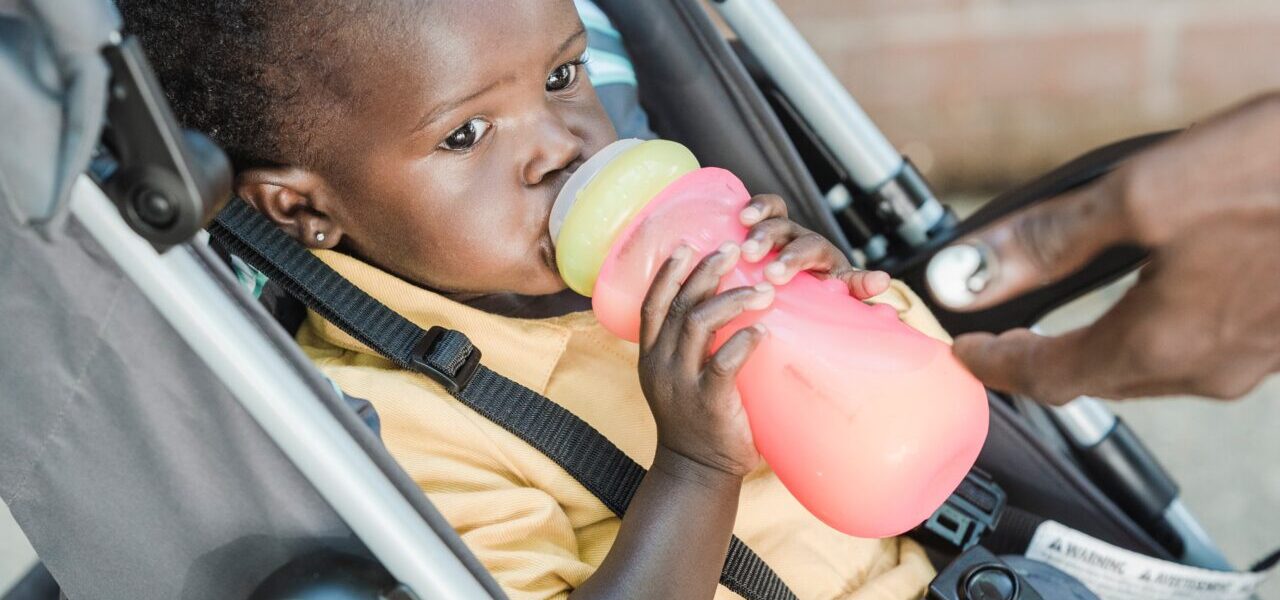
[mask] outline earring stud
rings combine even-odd
[[[321,232],[315,232],[315,238],[316,242],[321,243],[325,241],[326,237],[325,233]]]

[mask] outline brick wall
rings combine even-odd
[[[999,190],[1036,174],[1094,146],[1132,134],[1185,125],[1213,110],[1270,88],[1280,88],[1280,0],[776,0],[891,140],[921,166],[942,192]]]

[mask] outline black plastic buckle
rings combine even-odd
[[[963,552],[940,571],[936,578],[929,584],[926,600],[1043,600],[1047,597],[1032,586],[1026,575],[986,549],[980,546]],[[1051,580],[1042,580],[1036,583],[1048,583],[1050,591],[1076,592],[1075,587]],[[1093,595],[1083,596],[1072,593],[1068,595],[1056,595],[1052,598],[1091,598]]]
[[[415,346],[412,351],[410,360],[413,368],[418,372],[426,375],[442,385],[453,396],[459,393],[472,381],[480,363],[481,351],[472,345],[467,357],[456,373],[448,373],[429,361],[432,349],[441,336],[450,330],[437,326],[432,326]]]
[[[957,489],[948,499],[921,527],[930,533],[962,551],[967,550],[978,543],[985,534],[995,528],[1006,505],[1006,493],[984,472],[975,468],[968,474]]]

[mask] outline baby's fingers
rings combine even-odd
[[[744,226],[752,227],[761,222],[773,218],[786,218],[788,214],[787,207],[784,200],[779,196],[772,194],[761,194],[753,197],[740,213],[740,221]]]
[[[778,217],[765,220],[752,227],[742,245],[742,256],[745,261],[754,263],[759,261],[775,248],[784,247],[798,236],[803,235],[806,231],[793,222],[785,218]]]
[[[774,195],[761,195],[753,198],[740,214],[740,222],[751,229],[742,245],[743,257],[748,262],[757,262],[775,248],[783,246],[805,231],[787,218],[787,208],[781,197]]]
[[[852,296],[860,300],[866,300],[885,292],[890,287],[891,277],[883,271],[866,271],[851,269],[835,276],[847,285]]]
[[[681,337],[676,350],[682,361],[694,372],[700,369],[709,352],[714,337],[717,331],[747,310],[763,310],[772,303],[774,296],[774,287],[767,283],[760,283],[753,287],[742,287],[726,291],[702,302],[688,313],[682,326]]]
[[[663,347],[666,353],[679,352],[684,344],[680,341],[688,329],[691,313],[705,301],[713,297],[719,287],[721,278],[731,270],[739,259],[740,251],[736,244],[726,243],[715,252],[709,254],[692,270],[669,303],[661,330],[657,333],[654,344]]]
[[[774,285],[783,285],[790,281],[798,272],[807,270],[821,272],[839,272],[849,267],[848,260],[828,240],[815,233],[806,231],[785,246],[773,261],[765,268],[764,275]]]
[[[767,336],[768,332],[763,324],[758,323],[750,327],[744,328],[733,334],[709,359],[703,372],[704,385],[719,391],[730,390],[735,383],[737,375],[751,354]]]
[[[640,347],[645,353],[653,347],[673,301],[688,273],[692,250],[687,246],[682,245],[674,251],[672,255],[660,268],[649,288],[642,305],[640,335]]]

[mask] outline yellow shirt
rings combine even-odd
[[[306,352],[346,393],[369,400],[379,413],[386,447],[456,529],[466,544],[514,600],[562,598],[592,575],[608,553],[621,521],[590,492],[540,452],[457,401],[429,378],[397,367],[312,312],[297,337]],[[438,325],[464,332],[483,353],[483,364],[560,404],[595,427],[639,464],[649,466],[655,453],[656,427],[638,382],[636,346],[608,334],[587,311],[549,319],[517,319],[483,312],[431,293],[345,255],[319,251],[318,256],[359,287],[423,328]],[[825,526],[795,501],[766,465],[745,478],[734,532],[766,561],[802,600],[836,598],[888,600],[919,598],[934,573],[920,547],[906,539],[869,540],[850,537]],[[906,287],[897,283],[877,300],[896,306],[904,321],[932,335],[946,336],[930,314]],[[721,585],[716,599],[739,598]]]

